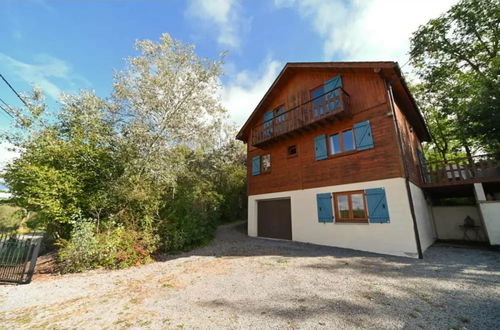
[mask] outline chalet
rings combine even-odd
[[[486,195],[499,197],[500,164],[495,158],[487,157],[443,164],[429,164],[425,162],[421,142],[430,141],[430,136],[418,107],[405,82],[398,64],[394,62],[330,62],[326,63],[287,63],[239,132],[237,138],[247,144],[248,191],[248,235],[291,240],[410,257],[422,257],[424,252],[435,240],[447,235],[460,239],[464,236],[476,240],[488,241],[493,245],[500,245],[500,202],[487,201]],[[474,205],[444,209],[437,205],[442,198],[474,196]]]

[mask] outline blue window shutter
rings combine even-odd
[[[385,190],[382,188],[376,188],[370,189],[365,190],[366,199],[368,208],[369,220],[370,223],[388,223],[390,219],[389,220],[389,215],[386,197]]]
[[[331,200],[332,196],[330,193],[321,193],[323,194],[318,194],[316,195],[317,199],[317,203],[318,219],[319,222],[333,222],[333,218],[332,199]]]
[[[264,125],[264,132],[263,130],[264,137],[270,137],[272,134],[273,115],[273,110],[266,112],[263,117]]]
[[[259,175],[260,173],[260,156],[254,156],[252,160],[252,175]]]
[[[272,123],[271,119],[272,121],[274,114],[273,116],[273,111],[272,110],[265,113],[264,114],[263,119],[265,123],[264,125],[270,125]]]
[[[365,122],[356,123],[354,126],[354,131],[356,139],[356,149],[359,151],[374,148],[374,146],[371,128],[370,123],[369,121],[363,121]]]
[[[340,87],[342,87],[342,79],[340,75],[338,76],[336,76],[329,80],[324,83],[324,93],[331,91]]]
[[[327,154],[326,135],[321,135],[316,137],[315,137],[314,141],[315,147],[315,154],[316,160],[320,160],[325,159],[329,156]]]
[[[328,112],[333,111],[340,108],[340,94],[337,88],[342,87],[342,80],[340,75],[332,78],[324,83],[324,93],[328,93],[325,96],[325,103],[327,108],[326,111]]]

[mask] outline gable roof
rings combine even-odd
[[[414,98],[410,92],[407,83],[402,75],[401,70],[397,62],[387,61],[379,61],[377,62],[288,62],[283,68],[238,133],[236,138],[242,141],[246,142],[251,128],[250,125],[255,118],[260,109],[269,97],[272,97],[273,92],[286,81],[286,78],[297,72],[312,70],[334,69],[337,72],[377,72],[390,81],[393,88],[394,97],[398,102],[415,131],[421,141],[430,141],[430,136],[423,118]]]

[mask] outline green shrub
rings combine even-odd
[[[88,219],[74,223],[70,240],[59,240],[58,260],[60,264],[60,268],[63,273],[72,272],[77,272],[104,267],[110,269],[118,269],[146,263],[151,261],[151,255],[157,248],[157,243],[158,239],[153,235],[149,233],[136,231],[119,226],[110,227],[101,232],[97,232],[96,224]]]
[[[166,227],[161,236],[162,237],[163,247],[166,251],[173,252],[185,251],[195,247],[208,244],[213,238],[216,226],[215,222],[204,219],[196,218],[181,218],[169,223]]]

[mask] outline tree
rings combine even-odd
[[[35,120],[23,127],[28,130],[24,135],[20,133],[10,140],[21,152],[21,156],[8,165],[3,176],[13,196],[12,200],[16,205],[37,213],[37,217],[46,228],[57,237],[68,237],[71,227],[71,219],[78,214],[94,218],[99,221],[106,206],[105,197],[108,193],[109,183],[114,181],[122,171],[120,164],[114,161],[116,153],[114,149],[116,135],[111,121],[106,116],[106,103],[92,93],[82,92],[81,96],[64,96],[61,101],[61,111],[52,123],[41,118],[39,123]],[[28,113],[25,118],[32,114]]]
[[[498,110],[500,100],[498,96],[500,16],[500,0],[485,1],[479,0],[462,0],[441,16],[420,27],[413,35],[411,41],[410,59],[415,69],[420,82],[418,97],[422,104],[426,104],[423,113],[427,112],[428,124],[434,132],[433,138],[443,142],[445,141],[437,135],[444,132],[453,145],[457,141],[470,158],[474,150],[500,151],[500,114]],[[452,147],[434,144],[437,149],[442,149],[440,153],[454,152]],[[447,123],[443,132],[443,122]]]
[[[97,266],[118,267],[144,261],[157,246],[178,250],[206,242],[212,235],[216,224],[244,216],[245,169],[244,150],[241,143],[233,140],[234,129],[225,124],[226,112],[218,97],[222,58],[214,60],[197,57],[193,46],[172,39],[168,34],[164,34],[158,43],[147,40],[137,42],[138,56],[128,59],[126,68],[115,75],[112,95],[108,98],[99,98],[93,92],[83,91],[77,96],[65,96],[61,102],[61,108],[56,117],[44,118],[44,101],[37,92],[27,98],[32,106],[23,115],[19,109],[19,133],[6,136],[20,150],[21,156],[8,165],[3,176],[13,195],[12,202],[36,214],[53,236],[63,238],[61,258],[71,258],[74,262],[63,260],[67,271]],[[79,241],[83,236],[95,243],[89,245]],[[88,251],[90,246],[97,251]]]

